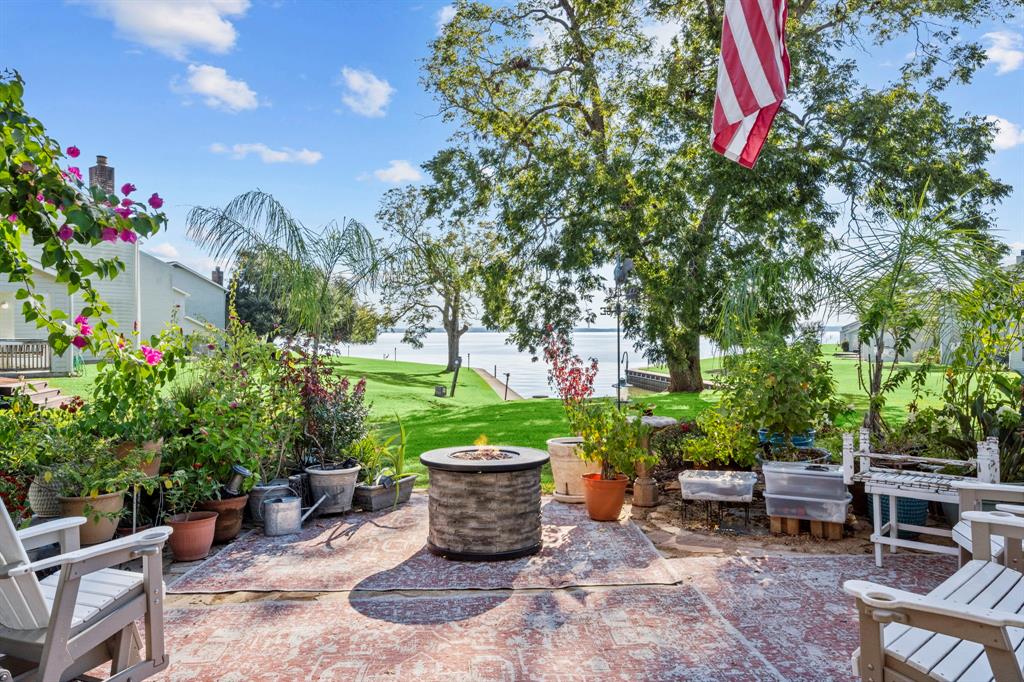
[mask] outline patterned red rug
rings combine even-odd
[[[886,569],[875,569],[870,556],[671,559],[681,585],[567,589],[536,592],[502,591],[410,595],[349,593],[328,595],[319,599],[171,607],[167,612],[167,638],[173,662],[165,680],[349,680],[363,682],[395,679],[489,681],[534,680],[546,682],[720,680],[785,680],[815,682],[851,679],[849,659],[859,642],[853,604],[840,590],[846,578],[866,578],[925,593],[955,569],[951,560],[942,557],[902,555],[886,560]]]
[[[169,591],[176,593],[211,593],[245,591],[291,591],[517,589],[604,585],[670,584],[676,581],[667,564],[641,530],[629,521],[599,523],[590,520],[581,505],[566,505],[546,498],[543,508],[543,550],[536,555],[520,560],[486,563],[448,561],[431,555],[424,546],[427,535],[427,495],[415,493],[409,503],[395,510],[314,520],[298,536],[266,537],[258,530],[246,535],[175,582]]]

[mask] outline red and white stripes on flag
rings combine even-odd
[[[725,7],[716,97],[712,125],[711,142],[715,151],[747,168],[753,167],[786,93],[790,75],[790,62],[785,43],[786,0],[725,0]]]

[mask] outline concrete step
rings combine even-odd
[[[61,393],[60,389],[54,388],[44,388],[43,390],[27,391],[26,394],[32,402],[38,405],[46,405],[49,400],[60,397]]]
[[[10,396],[17,392],[29,394],[47,389],[48,382],[41,380],[16,380],[0,379],[0,395],[5,396]]]

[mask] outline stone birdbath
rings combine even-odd
[[[637,462],[636,467],[636,478],[633,485],[633,494],[632,505],[639,507],[655,507],[658,502],[658,491],[657,484],[646,464]],[[678,424],[678,420],[670,417],[664,416],[645,415],[641,417],[641,423],[648,428],[648,432],[644,439],[644,447],[651,452],[650,437],[654,433],[668,427]]]

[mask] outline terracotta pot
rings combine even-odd
[[[629,478],[619,473],[614,480],[603,480],[600,473],[590,473],[582,476],[582,483],[587,511],[591,519],[597,521],[615,521],[619,518],[624,502],[626,486]]]
[[[114,447],[114,453],[117,458],[122,459],[130,454],[134,450],[140,449],[147,453],[147,457],[148,461],[144,461],[140,466],[140,470],[148,477],[154,477],[159,474],[162,458],[162,454],[163,438],[156,440],[145,441],[140,444],[129,442],[123,442]]]
[[[195,511],[187,514],[179,514],[171,516],[166,519],[166,524],[172,528],[173,532],[168,540],[176,561],[193,561],[204,558],[208,555],[213,542],[218,514],[213,511]]]
[[[241,529],[243,513],[249,498],[248,494],[237,497],[205,501],[198,504],[197,509],[205,511],[213,511],[218,513],[213,542],[218,543],[224,543],[236,538]]]
[[[547,440],[547,445],[554,484],[554,498],[558,501],[566,503],[584,503],[582,475],[600,472],[600,464],[595,462],[588,462],[581,459],[576,451],[583,438],[577,437],[560,437]]]
[[[116,537],[124,537],[143,532],[152,528],[152,524],[148,523],[143,523],[136,526],[134,532],[131,526],[119,526],[116,530]]]
[[[80,542],[83,546],[97,544],[111,540],[114,536],[117,527],[120,514],[124,506],[124,491],[91,497],[58,497],[61,517],[85,517],[89,520],[79,528]]]

